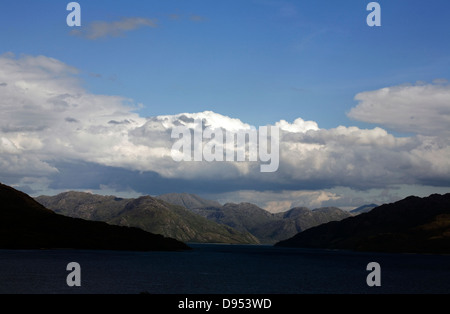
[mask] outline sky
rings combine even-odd
[[[425,196],[450,192],[450,22],[448,16],[450,2],[443,0],[418,1],[414,0],[379,1],[381,26],[368,26],[368,1],[305,0],[301,1],[237,0],[79,1],[81,26],[68,26],[68,0],[2,1],[0,15],[0,181],[32,195],[52,195],[69,190],[130,197],[178,192],[192,193],[222,202],[252,202],[272,212],[284,211],[296,206],[315,208],[329,206],[351,209],[364,204],[393,202],[410,195]],[[174,161],[172,132],[178,126],[192,127],[202,118],[204,126],[229,131],[256,129],[266,126],[279,127],[279,166],[275,172],[261,173],[260,161]]]

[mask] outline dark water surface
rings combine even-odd
[[[415,293],[450,293],[450,256],[436,255],[365,253],[322,250],[279,248],[268,246],[190,244],[193,250],[184,252],[131,252],[58,250],[24,251],[0,250],[0,293],[55,294],[68,293],[97,294],[138,294],[144,292],[155,294],[310,294],[325,293],[329,294],[394,293],[404,294]],[[78,262],[81,267],[81,287],[67,287],[66,279],[70,272],[65,269],[69,262]],[[378,262],[381,267],[381,287],[368,287],[366,279],[370,272],[365,269],[370,262]]]

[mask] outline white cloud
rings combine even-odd
[[[359,94],[362,101],[352,112],[352,116],[363,119],[363,107],[372,110],[374,122],[402,129],[408,125],[392,118],[401,116],[400,110],[405,110],[404,114],[418,112],[419,104],[414,97],[424,99],[423,93],[433,100],[415,129],[419,134],[409,137],[399,138],[379,127],[368,129],[342,126],[331,129],[321,129],[316,122],[298,118],[290,122],[284,120],[273,123],[281,129],[280,146],[280,166],[278,172],[261,174],[259,162],[174,162],[171,156],[172,145],[171,132],[175,126],[183,125],[192,128],[201,120],[205,127],[210,126],[230,131],[249,130],[252,126],[236,118],[227,117],[211,111],[144,118],[139,115],[131,100],[116,96],[92,94],[82,88],[77,76],[77,70],[57,60],[41,56],[15,56],[9,54],[0,56],[0,82],[4,83],[0,89],[0,179],[24,176],[35,177],[35,182],[47,182],[38,178],[54,175],[63,170],[54,166],[58,161],[71,160],[141,172],[154,172],[167,179],[182,179],[203,183],[207,187],[226,181],[233,187],[233,182],[242,189],[244,183],[249,190],[261,191],[318,190],[297,195],[311,205],[340,200],[331,192],[316,192],[337,186],[359,189],[382,188],[398,184],[425,184],[440,186],[450,186],[450,147],[447,135],[449,124],[444,125],[448,87],[444,85],[429,85],[391,88],[387,90]],[[275,211],[293,201],[295,192],[283,192],[284,197],[265,200],[265,205]],[[372,98],[386,100],[402,105],[393,110],[384,102],[372,102]],[[433,126],[432,115],[437,119]],[[391,114],[384,117],[386,110]],[[106,186],[110,182],[100,182]]]
[[[438,80],[431,84],[418,83],[414,85],[403,85],[383,88],[378,90],[359,93],[354,97],[360,103],[348,113],[349,117],[358,120],[382,125],[397,131],[408,132],[416,134],[436,136],[450,136],[450,85],[443,80]]]
[[[278,121],[280,122],[275,123],[275,126],[279,127],[280,129],[281,130],[294,133],[302,133],[306,132],[310,130],[319,130],[318,124],[316,122],[312,121],[305,121],[301,118],[297,118],[292,124],[284,120]]]
[[[145,119],[132,112],[132,108],[125,105],[127,100],[121,97],[90,94],[80,87],[78,80],[72,76],[77,70],[56,60],[42,56],[36,57],[25,56],[18,58],[11,56],[2,56],[0,60],[0,78],[8,84],[0,91],[0,126],[0,135],[2,139],[3,149],[14,147],[20,150],[16,154],[31,156],[44,160],[63,158],[85,159],[93,162],[104,160],[113,150],[115,146],[121,143],[127,144],[127,128],[139,126],[145,123]],[[107,124],[112,120],[125,120],[130,121],[130,125],[121,125]],[[2,158],[7,158],[3,153]]]

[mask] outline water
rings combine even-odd
[[[268,246],[190,244],[193,250],[184,252],[135,252],[59,250],[37,251],[22,251],[0,250],[0,294],[67,294],[71,293],[94,294],[138,294],[144,292],[155,294],[339,294],[385,293],[408,294],[413,293],[428,294],[435,293],[450,293],[450,256],[436,255],[361,253],[344,251],[280,248]],[[81,287],[67,287],[66,278],[70,272],[65,269],[69,262],[78,262],[81,266]],[[366,278],[370,272],[365,269],[370,262],[378,262],[381,267],[381,287],[367,287]]]

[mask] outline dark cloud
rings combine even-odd
[[[132,190],[142,194],[156,195],[173,192],[182,193],[182,192],[193,193],[204,193],[204,194],[233,192],[241,190],[253,190],[260,191],[269,190],[274,191],[304,189],[315,189],[333,186],[323,181],[296,183],[276,183],[266,180],[255,180],[247,178],[240,180],[219,178],[191,179],[165,178],[153,171],[148,171],[144,172],[127,170],[123,168],[104,166],[99,164],[79,161],[60,161],[50,164],[58,169],[58,173],[49,177],[50,181],[49,188],[57,190],[61,190],[100,189],[100,186],[107,186],[118,191],[123,191]]]
[[[178,119],[186,123],[194,123],[195,121],[195,119],[187,117],[186,115],[181,115]]]
[[[108,124],[117,125],[125,124],[129,124],[132,123],[128,120],[125,120],[121,121],[112,120],[108,122]]]
[[[68,117],[64,119],[66,120],[64,121],[71,123],[78,123],[79,121],[77,119],[69,117]]]

